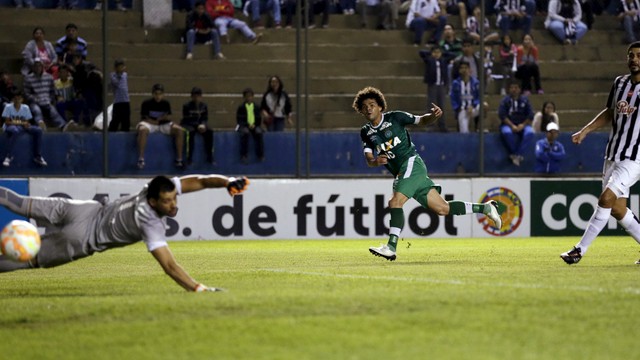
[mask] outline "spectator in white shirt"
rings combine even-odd
[[[425,31],[429,30],[433,30],[433,33],[429,43],[437,43],[441,38],[446,22],[446,16],[442,15],[437,0],[412,0],[406,20],[406,25],[409,30],[415,32],[414,41],[414,45],[418,46],[422,43],[422,39]]]

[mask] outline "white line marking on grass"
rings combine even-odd
[[[640,289],[636,288],[623,288],[617,289],[583,286],[555,286],[539,284],[505,283],[500,282],[494,283],[473,282],[461,280],[406,277],[376,276],[352,274],[329,273],[321,272],[300,271],[283,269],[267,268],[263,268],[254,270],[260,272],[282,273],[286,274],[312,276],[329,277],[351,279],[380,280],[397,282],[399,281],[451,285],[476,286],[484,286],[510,288],[529,289],[543,289],[563,291],[574,291],[604,293],[613,293],[617,292],[635,295],[640,295]]]

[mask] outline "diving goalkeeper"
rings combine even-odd
[[[219,175],[188,175],[188,176],[169,178],[165,176],[158,176],[152,179],[139,193],[122,197],[105,205],[97,201],[88,201],[63,198],[28,197],[20,195],[4,187],[0,187],[0,205],[19,215],[35,219],[38,225],[45,227],[41,248],[35,258],[28,262],[16,262],[0,254],[0,273],[23,269],[55,267],[61,265],[113,248],[130,245],[140,241],[144,242],[148,250],[158,262],[166,274],[187,291],[218,291],[222,289],[204,285],[191,278],[188,274],[176,261],[168,246],[165,236],[165,217],[175,217],[178,211],[176,195],[212,188],[226,188],[230,195],[240,194],[247,188],[249,181],[246,177],[236,178]]]

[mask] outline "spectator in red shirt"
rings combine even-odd
[[[228,44],[230,41],[227,31],[229,27],[240,31],[244,37],[256,44],[258,43],[263,34],[261,33],[256,34],[245,22],[234,17],[234,8],[230,0],[206,0],[206,10],[213,21],[221,37],[223,37]]]

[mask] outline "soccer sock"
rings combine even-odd
[[[633,239],[640,244],[640,222],[633,212],[627,208],[627,211],[624,217],[620,220],[618,222]]]
[[[471,213],[483,213],[485,208],[485,204],[457,201],[448,201],[450,207],[449,214],[452,215],[463,215]]]
[[[581,249],[581,254],[584,255],[591,244],[606,225],[610,216],[611,212],[611,208],[604,208],[597,206],[595,211],[587,226],[583,235],[580,241],[576,246]]]
[[[0,205],[5,207],[16,214],[24,216],[28,216],[28,207],[29,201],[25,201],[26,197],[20,195],[9,189],[0,186]]]
[[[387,245],[392,251],[396,251],[398,239],[401,231],[404,225],[404,213],[402,208],[391,208],[390,211],[391,218],[390,219],[390,225],[389,240]]]

